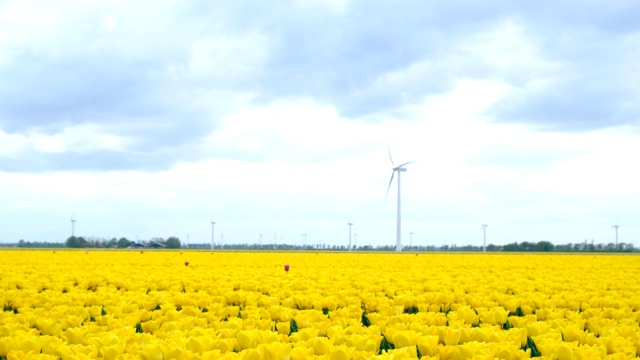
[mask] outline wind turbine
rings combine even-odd
[[[614,226],[611,227],[615,229],[615,237],[616,251],[618,248],[618,229],[620,226],[619,227],[617,220],[616,223]]]
[[[400,176],[402,172],[406,172],[406,168],[403,167],[415,161],[406,162],[398,166],[395,166],[390,153],[390,150],[388,149],[389,156],[392,164],[392,174],[387,191],[387,196],[395,174],[397,171],[398,177],[397,181],[398,185],[397,204],[397,230],[396,237],[397,235],[396,244],[396,251],[398,252],[402,251],[401,236],[401,187]]]
[[[486,252],[486,229],[488,225],[487,224],[483,224],[482,226],[483,234],[483,251]]]
[[[349,240],[348,251],[351,251],[351,231],[353,223],[349,222],[348,224],[349,226]]]
[[[214,239],[214,227],[215,223],[212,219],[211,221],[211,227],[212,225],[211,232],[211,246],[212,252],[214,249],[215,242]]]
[[[75,235],[75,224],[76,220],[72,217],[74,216],[72,214],[71,219],[72,234],[71,236],[74,237]]]

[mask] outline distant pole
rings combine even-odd
[[[274,242],[273,240],[274,251],[276,248],[276,233],[274,233]]]
[[[487,224],[483,224],[482,226],[483,234],[483,252],[486,252],[486,229],[488,225]]]
[[[259,248],[263,247],[262,246],[262,240],[263,234],[261,233],[260,235],[260,239]]]
[[[616,224],[617,225],[615,225],[611,227],[615,229],[615,239],[616,251],[618,248],[618,229],[620,226]]]
[[[221,245],[220,243],[221,249],[224,247],[224,242],[223,240],[224,236],[225,235],[221,234]]]
[[[74,216],[72,214],[71,220],[71,224],[72,232],[71,236],[74,237],[75,235],[75,224],[76,220],[72,217]]]
[[[353,223],[349,222],[348,224],[349,226],[349,240],[348,251],[351,251],[351,231]]]
[[[410,232],[410,248],[412,248],[412,240],[413,232]]]
[[[214,234],[214,228],[215,222],[213,221],[211,221],[211,250],[213,251],[215,247]]]

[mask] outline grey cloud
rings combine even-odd
[[[627,125],[640,126],[640,105],[635,104],[638,96],[631,89],[619,88],[612,88],[612,84],[600,83],[599,86],[609,86],[607,88],[590,87],[586,84],[594,82],[590,79],[581,79],[581,81],[569,81],[534,91],[523,91],[509,97],[498,104],[492,110],[501,121],[535,124],[539,129],[546,130],[575,131],[586,131],[604,127]]]
[[[213,130],[225,110],[225,101],[201,95],[214,92],[256,93],[254,101],[264,102],[283,97],[311,97],[334,104],[343,116],[355,118],[376,114],[394,114],[404,105],[451,88],[458,78],[501,79],[521,89],[491,111],[496,121],[532,123],[566,130],[593,128],[628,122],[638,111],[631,100],[636,96],[626,77],[629,70],[638,79],[632,48],[624,40],[640,28],[640,6],[634,2],[615,2],[605,6],[583,2],[560,3],[554,2],[517,3],[506,1],[474,2],[354,1],[343,11],[334,11],[323,6],[285,2],[242,2],[184,3],[178,7],[156,3],[142,3],[122,9],[109,9],[119,25],[112,33],[104,33],[89,21],[102,13],[93,8],[70,17],[69,24],[54,35],[65,45],[45,44],[47,52],[32,44],[6,50],[12,61],[0,69],[0,127],[4,132],[25,133],[35,130],[53,134],[72,124],[96,123],[105,125],[110,133],[136,138],[139,153],[159,153],[191,145]],[[539,57],[584,74],[567,76],[557,69],[499,69],[472,54],[460,52],[459,46],[467,43],[473,36],[510,19],[524,26],[527,36],[539,46]],[[253,54],[248,47],[236,49],[209,73],[190,73],[192,47],[197,41],[237,36],[239,42],[249,33],[265,37],[265,54]],[[540,78],[554,78],[554,86],[533,90],[527,85]],[[407,71],[409,78],[384,82],[387,76]],[[170,166],[177,156],[158,160],[157,166]],[[69,165],[70,169],[91,167],[80,159]],[[610,67],[601,74],[589,74],[594,67]],[[100,156],[112,156],[113,167],[122,159],[115,154],[106,153]],[[244,60],[249,68],[232,66]],[[225,52],[214,48],[211,57]],[[200,156],[184,152],[181,157]],[[137,163],[122,161],[122,167]],[[423,66],[416,72],[408,71],[417,66]],[[68,163],[52,161],[62,167]],[[590,90],[584,83],[594,84]]]

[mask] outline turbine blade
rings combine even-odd
[[[416,161],[411,161],[406,163],[405,163],[398,166],[398,168],[400,168],[404,166],[412,163]]]
[[[388,196],[388,193],[394,177],[395,171],[396,170],[392,171],[392,176],[391,176],[387,191],[386,193],[385,200],[385,202]]]
[[[392,164],[392,167],[395,167],[394,163],[391,156],[389,147],[387,145],[388,149],[388,153]]]

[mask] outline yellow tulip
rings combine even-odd
[[[277,322],[276,325],[277,331],[281,334],[289,334],[290,330],[290,323],[288,322]]]
[[[222,338],[224,339],[219,339],[214,341],[213,344],[213,349],[217,349],[221,351],[223,354],[227,352],[231,352],[234,348],[236,342],[236,338]]]
[[[430,335],[428,336],[423,336],[419,337],[417,342],[417,346],[423,356],[435,356],[440,354],[438,347],[439,337],[435,335]]]
[[[164,358],[162,350],[158,344],[156,343],[152,343],[143,347],[139,354],[141,356],[146,360],[161,360]]]
[[[291,358],[291,360],[303,360],[313,356],[313,349],[305,347],[306,346],[296,346],[298,347],[293,347],[290,354]]]
[[[573,351],[569,346],[563,343],[558,346],[557,351],[558,360],[574,360],[575,358]]]
[[[18,349],[25,353],[29,353],[30,352],[35,354],[40,353],[41,349],[41,345],[39,343],[36,338],[29,336],[23,336],[16,339],[16,345]]]
[[[459,342],[461,332],[459,328],[455,328],[447,327],[444,334],[444,341],[445,345],[450,345],[448,346],[457,345]]]
[[[392,341],[396,348],[401,348],[411,346],[416,346],[418,339],[418,333],[411,330],[401,331],[395,333]]]
[[[398,360],[399,359],[416,359],[417,357],[417,351],[416,347],[404,347],[406,348],[396,349],[390,350],[388,353],[390,359]]]
[[[260,344],[276,342],[282,342],[283,337],[284,338],[288,338],[286,334],[281,334],[270,331],[261,331],[258,335],[258,341]]]
[[[241,360],[262,360],[263,358],[261,352],[255,349],[247,349],[242,351],[238,354]]]
[[[66,340],[69,344],[86,344],[86,340],[88,331],[85,327],[77,327],[75,328],[70,328],[66,330],[66,331],[62,333]]]
[[[107,360],[115,360],[118,356],[122,354],[124,349],[124,344],[122,345],[113,345],[107,346],[100,348],[100,353],[103,358]]]
[[[11,337],[4,337],[0,338],[0,356],[2,356],[6,358],[7,355],[10,350],[16,349],[17,345],[16,347],[15,340]]]
[[[358,351],[362,351],[364,350],[366,345],[369,338],[367,335],[362,335],[355,334],[345,337],[345,342],[346,346],[355,348]]]
[[[195,353],[201,354],[202,353],[207,350],[209,350],[206,342],[206,338],[204,337],[192,337],[187,340],[186,345],[186,349]]]
[[[245,330],[237,333],[236,338],[237,340],[235,348],[238,351],[246,349],[251,349],[255,348],[258,344],[258,340],[259,332],[255,330]]]
[[[347,360],[351,359],[354,349],[353,348],[349,348],[344,345],[340,345],[342,346],[336,346],[332,348],[329,355],[331,360]]]
[[[314,349],[314,354],[317,355],[324,355],[329,353],[331,348],[333,344],[331,340],[327,338],[323,337],[319,337],[308,340],[308,344]]]
[[[262,351],[263,359],[268,360],[275,360],[286,359],[290,358],[292,348],[291,344],[285,344],[277,342],[266,344],[259,345]]]
[[[302,341],[306,341],[310,339],[318,336],[319,332],[319,330],[315,328],[306,328],[299,330],[297,333]]]

